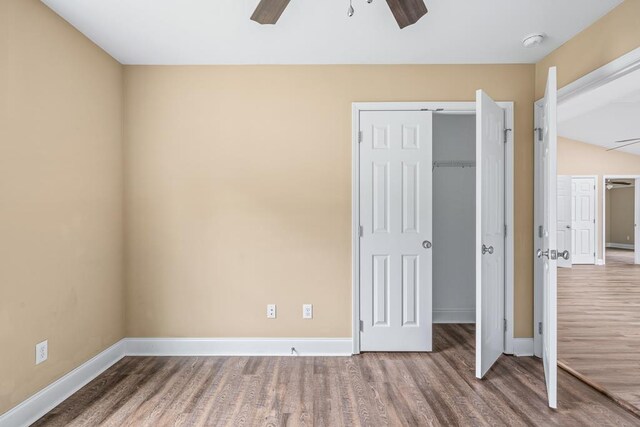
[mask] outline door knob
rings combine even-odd
[[[567,229],[571,229],[571,226],[569,225],[566,226]]]
[[[430,241],[426,240],[422,243],[423,248],[428,249],[430,249],[432,247],[432,243]]]
[[[483,244],[482,247],[482,254],[485,255],[483,254],[489,253],[490,255],[494,253],[494,249],[493,246],[491,246],[487,247],[487,246]]]
[[[542,258],[543,256],[549,258],[549,250],[543,251],[540,249],[538,249],[537,252],[537,258]]]
[[[570,254],[571,253],[567,250],[566,250],[562,252],[558,252],[558,256],[559,258],[563,258],[565,260],[569,260]]]

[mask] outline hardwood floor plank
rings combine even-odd
[[[124,426],[299,426],[303,425],[326,426],[520,426],[639,426],[640,420],[608,398],[561,370],[559,374],[559,410],[548,409],[542,366],[537,358],[502,356],[482,381],[474,377],[474,325],[436,325],[434,329],[434,353],[370,353],[349,357],[126,357],[37,422],[37,426]]]
[[[640,414],[640,265],[633,265],[633,251],[607,249],[607,262],[605,266],[585,265],[575,265],[571,268],[558,268],[558,356],[561,363],[600,386],[616,398],[635,408]]]

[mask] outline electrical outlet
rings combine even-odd
[[[312,319],[313,317],[313,308],[312,304],[303,304],[303,319]]]
[[[276,317],[277,310],[276,308],[276,304],[268,304],[267,307],[267,318],[271,319],[275,319]]]
[[[35,360],[36,365],[40,364],[47,360],[48,356],[48,341],[46,340],[42,342],[37,344],[36,343]]]

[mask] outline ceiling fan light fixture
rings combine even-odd
[[[540,45],[544,41],[545,37],[545,35],[541,33],[536,33],[528,35],[522,39],[522,45],[526,48],[531,48]]]

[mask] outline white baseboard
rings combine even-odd
[[[622,249],[630,250],[634,250],[635,247],[634,244],[630,244],[612,243],[607,243],[606,246],[607,248]]]
[[[596,265],[601,266],[605,265],[605,263],[603,259],[597,259],[596,264]]]
[[[513,338],[513,351],[515,356],[534,356],[534,338]]]
[[[4,414],[0,416],[0,427],[6,427],[29,426],[43,416],[117,362],[125,356],[124,340],[121,340],[65,375]]]
[[[475,323],[476,319],[475,310],[453,309],[442,310],[434,309],[433,312],[433,323],[439,324],[440,323]]]
[[[131,356],[290,356],[350,356],[352,352],[352,338],[313,339],[299,338],[228,338],[224,339],[198,338],[126,338],[126,355]],[[294,353],[290,350],[295,347]]]
[[[0,427],[9,427],[28,426],[43,416],[121,359],[126,356],[288,356],[352,356],[352,338],[323,339],[287,338],[268,339],[260,338],[201,339],[197,338],[125,338],[94,357],[2,415],[0,415]],[[295,353],[291,352],[291,347],[295,347]]]

